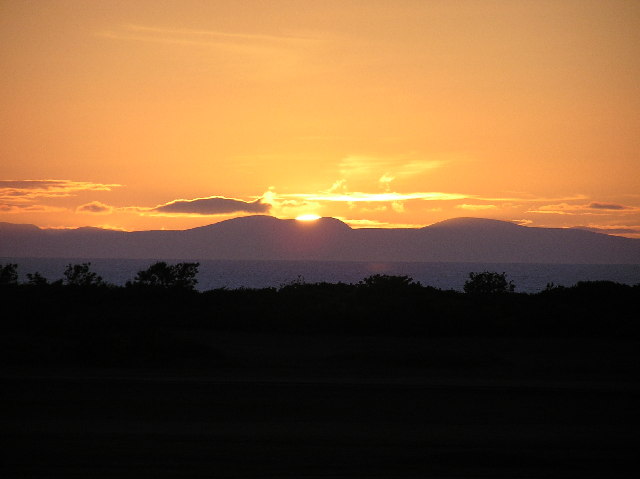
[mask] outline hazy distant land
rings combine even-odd
[[[47,257],[158,259],[366,261],[425,262],[545,263],[580,264],[640,264],[640,240],[606,235],[582,230],[526,227],[503,221],[473,218],[461,218],[444,221],[424,228],[412,229],[353,229],[341,221],[331,218],[323,218],[309,223],[258,215],[233,219],[203,227],[180,231],[150,231],[126,232],[88,228],[69,230],[45,230],[32,225],[0,224],[0,257]]]

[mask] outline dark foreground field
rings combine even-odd
[[[632,477],[637,471],[640,422],[640,347],[636,314],[639,289],[606,284],[528,295],[475,296],[414,287],[391,291],[310,285],[272,291],[220,291],[207,294],[150,290],[46,288],[18,287],[4,290],[0,364],[0,430],[3,443],[0,478],[214,477],[218,478],[339,477],[466,477]]]
[[[3,373],[0,412],[5,454],[2,477],[230,477],[624,477],[637,468],[640,389],[632,377],[631,365],[609,378],[606,369],[633,358],[637,343],[626,341],[588,341],[569,344],[573,353],[583,357],[568,357],[565,340],[442,340],[354,338],[332,342],[332,338],[225,334],[213,342],[229,355],[228,365],[206,370],[90,368],[7,371]],[[383,350],[377,361],[372,361],[373,350]],[[421,351],[422,363],[415,364],[417,351]]]
[[[122,378],[68,377],[11,380],[6,383],[13,391],[3,400],[5,436],[10,445],[5,450],[4,477],[473,477],[610,477],[629,472],[635,465],[638,435],[629,419],[637,407],[638,391],[583,386],[439,384],[421,383],[278,381],[220,381],[213,379]]]

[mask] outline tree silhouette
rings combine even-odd
[[[49,284],[48,280],[39,273],[40,272],[36,272],[34,273],[27,273],[28,284],[34,286],[44,286]]]
[[[17,264],[9,263],[5,265],[0,265],[0,286],[11,285],[15,285],[18,281]]]
[[[165,262],[156,262],[146,269],[138,272],[133,282],[128,282],[127,285],[147,286],[165,288],[194,289],[197,282],[196,276],[198,272],[199,263],[179,263],[174,265],[170,265]]]
[[[477,294],[492,294],[513,292],[515,290],[515,286],[512,281],[507,281],[506,273],[486,272],[469,272],[469,278],[464,285],[464,290],[466,293]]]
[[[65,283],[71,286],[79,286],[83,287],[92,286],[99,286],[104,284],[102,278],[94,272],[90,271],[90,267],[91,263],[83,263],[81,264],[68,264],[64,271]]]

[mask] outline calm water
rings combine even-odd
[[[250,288],[275,287],[300,279],[309,282],[336,282],[355,283],[372,274],[384,274],[407,275],[423,284],[445,289],[461,290],[469,272],[487,271],[506,272],[509,279],[515,283],[517,292],[538,292],[551,282],[569,287],[579,281],[594,280],[608,280],[629,284],[640,284],[640,265],[567,265],[504,263],[407,263],[278,261],[228,261],[210,260],[200,262],[198,289],[205,290],[223,287],[232,288],[246,287]],[[21,281],[26,281],[26,274],[37,271],[50,280],[60,279],[67,263],[92,262],[92,268],[108,282],[121,285],[134,278],[136,272],[149,266],[154,260],[123,260],[63,258],[56,259],[40,258],[0,258],[0,263],[17,263]]]

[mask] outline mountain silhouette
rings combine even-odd
[[[640,264],[640,240],[613,236],[576,229],[542,228],[527,227],[503,221],[477,218],[457,218],[444,221],[423,228],[407,229],[352,228],[337,219],[327,218],[306,222],[261,215],[231,219],[210,225],[187,230],[126,232],[91,228],[60,230],[41,229],[33,225],[0,224],[0,257],[66,257],[91,258],[182,259],[382,261],[505,262],[539,263]]]

